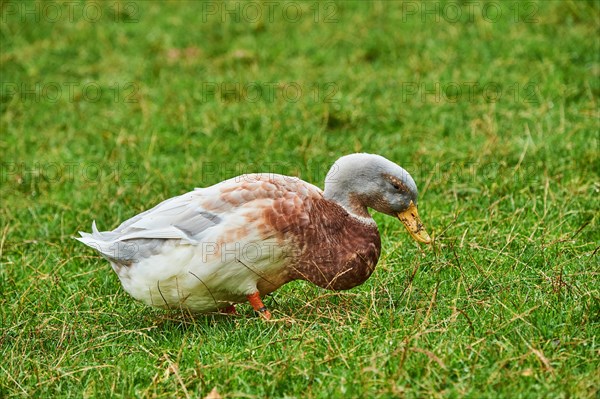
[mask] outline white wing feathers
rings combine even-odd
[[[92,234],[80,232],[81,236],[78,240],[108,256],[112,256],[116,244],[127,240],[146,239],[180,239],[192,244],[199,243],[203,234],[210,228],[219,224],[222,220],[214,211],[210,212],[202,208],[200,204],[202,199],[201,190],[192,192],[164,201],[153,208],[125,221],[113,231],[99,232],[94,221],[92,225]]]

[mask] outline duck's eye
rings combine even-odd
[[[396,184],[395,183],[391,183],[394,188],[394,189],[399,190],[400,187]]]

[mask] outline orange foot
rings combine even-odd
[[[252,294],[248,295],[247,296],[248,300],[255,310],[259,312],[264,318],[268,320],[271,318],[271,314],[264,304],[263,303],[261,299],[258,291]]]

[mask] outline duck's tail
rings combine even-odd
[[[75,239],[94,249],[102,255],[112,260],[129,259],[132,254],[129,254],[130,251],[123,251],[124,244],[115,239],[116,237],[112,236],[111,232],[102,232],[98,231],[95,221],[92,222],[92,233],[80,232],[81,237],[74,237]]]

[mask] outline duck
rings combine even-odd
[[[79,241],[92,248],[108,260],[126,292],[137,300],[154,307],[166,309],[185,309],[195,313],[236,313],[235,305],[247,302],[266,319],[271,319],[271,313],[261,299],[291,281],[305,280],[327,290],[348,290],[365,282],[375,270],[381,251],[381,241],[377,224],[370,214],[369,209],[397,218],[417,242],[430,244],[431,240],[420,219],[417,205],[418,193],[415,181],[405,169],[380,155],[356,152],[337,159],[326,174],[324,190],[297,177],[268,173],[245,174],[165,200],[152,208],[124,221],[115,230],[99,232],[93,220],[92,233],[80,232]]]

